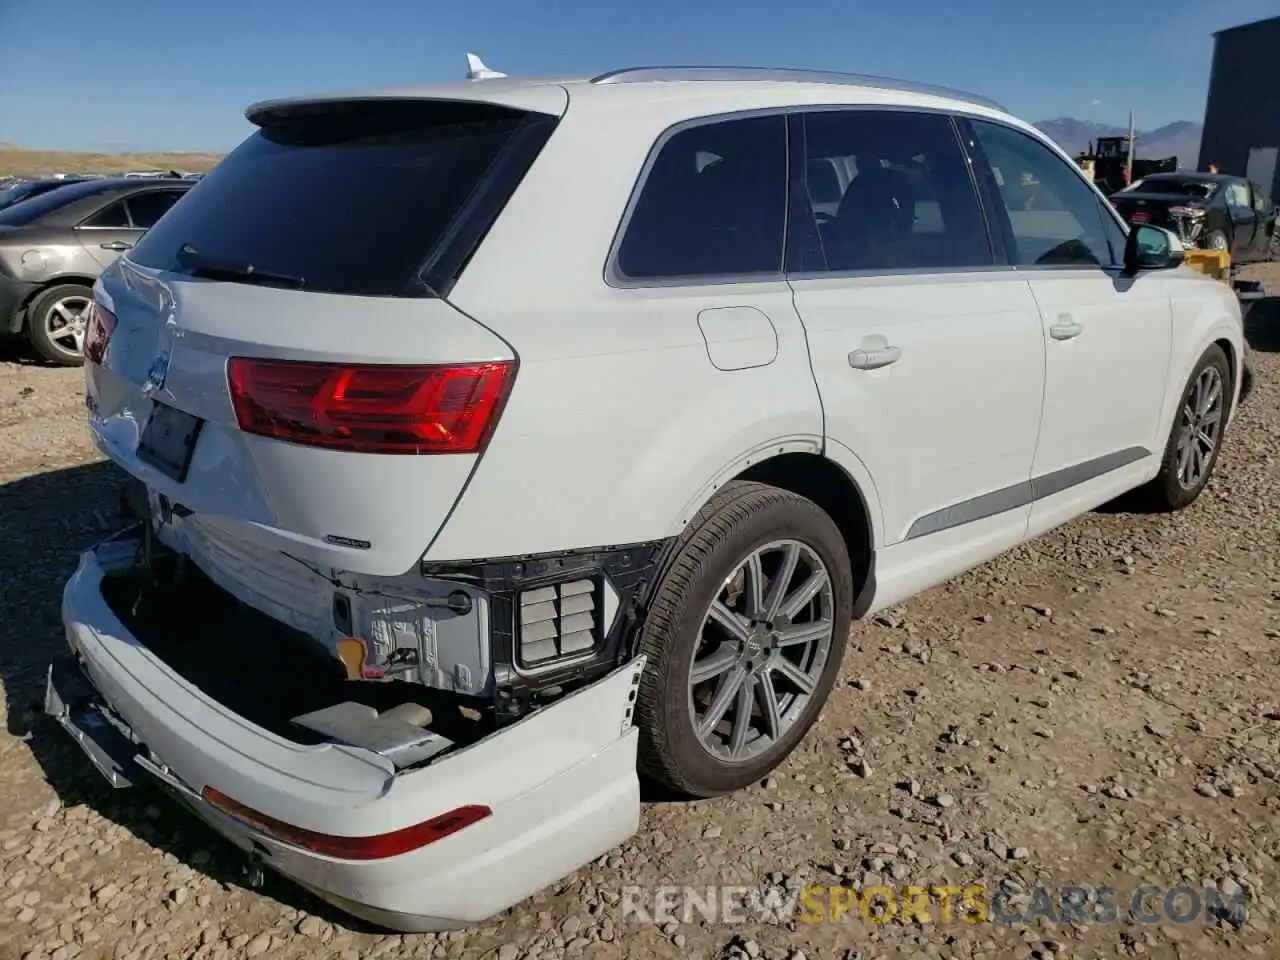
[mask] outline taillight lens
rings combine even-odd
[[[228,383],[238,426],[245,432],[296,443],[355,452],[397,454],[475,453],[483,448],[495,426],[515,375],[515,360],[465,365],[349,365],[233,357],[228,362]]]
[[[202,797],[214,807],[258,832],[285,843],[338,859],[361,861],[389,858],[421,848],[459,831],[491,815],[491,808],[481,805],[463,806],[419,824],[381,835],[358,837],[331,836],[291,825],[260,813],[230,798],[214,788],[206,786],[202,791]]]
[[[87,312],[83,352],[87,361],[99,364],[103,363],[108,342],[117,324],[117,319],[114,313],[95,301],[92,301]]]

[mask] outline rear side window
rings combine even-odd
[[[714,122],[683,129],[664,142],[643,181],[617,253],[616,272],[625,280],[657,280],[781,273],[785,235],[787,180],[786,117],[776,115]]]
[[[993,265],[994,257],[980,202],[951,120],[940,114],[868,110],[840,110],[803,113],[807,210],[798,210],[795,217],[797,269],[801,272],[957,269]],[[839,169],[850,175],[843,185],[832,174]]]
[[[107,228],[130,228],[129,216],[124,200],[118,200],[109,204],[101,210],[87,218],[81,225],[86,227]]]
[[[184,191],[171,191],[152,191],[131,196],[127,202],[133,227],[140,229],[151,229],[160,219],[182,196]]]
[[[130,258],[143,266],[178,272],[198,270],[198,263],[217,263],[220,277],[249,281],[252,274],[282,278],[305,290],[349,295],[414,297],[433,295],[422,277],[424,266],[445,242],[459,212],[482,183],[527,115],[518,111],[469,102],[389,101],[333,104],[274,119],[250,137],[206,175],[140,242]]]

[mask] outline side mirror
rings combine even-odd
[[[1132,227],[1128,235],[1124,257],[1125,272],[1131,276],[1143,271],[1173,269],[1181,265],[1185,258],[1185,250],[1179,237],[1171,231],[1151,225],[1139,224]]]

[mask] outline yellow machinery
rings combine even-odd
[[[1184,262],[1187,266],[1224,282],[1229,282],[1231,278],[1231,260],[1229,252],[1224,250],[1189,249],[1185,251]]]

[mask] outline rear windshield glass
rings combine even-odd
[[[95,181],[81,181],[47,190],[34,196],[19,200],[12,205],[0,210],[0,225],[15,226],[23,226],[33,223],[46,215],[71,203],[110,188]]]
[[[224,266],[220,278],[249,281],[251,274],[276,277],[308,291],[370,296],[430,296],[417,275],[445,236],[452,220],[484,177],[524,116],[518,112],[482,104],[392,101],[334,105],[266,124],[208,173],[139,243],[129,258],[140,265],[169,271],[198,272],[203,261]]]
[[[1205,199],[1212,194],[1216,188],[1216,184],[1200,180],[1158,179],[1147,178],[1139,181],[1123,192],[1173,195]]]

